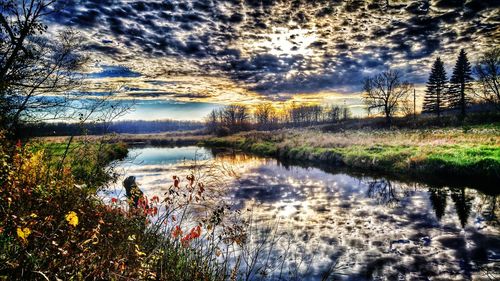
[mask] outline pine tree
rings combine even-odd
[[[445,105],[445,100],[443,96],[444,95],[447,84],[446,72],[444,68],[444,65],[440,58],[438,57],[433,64],[427,85],[426,95],[425,96],[423,106],[423,112],[436,113],[439,118],[443,109]]]
[[[445,213],[446,209],[447,201],[447,195],[448,195],[445,189],[443,188],[434,188],[430,187],[429,190],[430,200],[436,216],[438,220],[442,220],[441,219]]]
[[[472,206],[472,202],[474,198],[465,193],[465,188],[458,188],[453,190],[452,189],[451,197],[453,201],[455,204],[455,209],[460,222],[463,229],[467,224],[467,222],[471,213]]]
[[[467,93],[470,88],[470,84],[473,80],[471,72],[471,67],[469,62],[467,56],[466,52],[462,49],[456,62],[450,82],[449,90],[448,95],[448,100],[450,108],[455,108],[460,109],[460,114],[461,118],[465,118],[467,104],[469,103],[469,99]]]

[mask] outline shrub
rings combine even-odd
[[[115,199],[108,205],[92,193],[78,185],[71,165],[66,165],[58,170],[44,149],[33,149],[33,147],[17,145],[11,153],[6,152],[5,145],[0,147],[0,279],[80,279],[153,279],[160,278],[164,280],[214,280],[218,276],[213,262],[208,262],[213,258],[194,248],[188,247],[203,234],[200,225],[189,230],[179,222],[176,227],[183,227],[186,234],[172,237],[170,231],[173,226],[164,222],[174,214],[159,217],[158,210],[164,202],[155,197],[149,203],[146,198],[140,208],[128,208]],[[201,195],[200,189],[204,185],[195,183],[194,178],[189,181],[187,192],[194,198]],[[181,203],[176,196],[169,198],[177,203],[169,202],[170,210],[180,210],[172,206],[186,206],[186,202]],[[118,148],[108,153],[114,157],[123,150]],[[175,188],[178,195],[182,193],[178,183]]]
[[[136,278],[144,277],[145,272],[136,269],[141,267],[142,257],[134,251],[134,247],[127,238],[134,235],[140,239],[144,236],[144,219],[142,215],[128,212],[105,205],[97,198],[77,186],[71,168],[67,166],[60,171],[50,166],[50,161],[43,149],[32,153],[25,147],[17,146],[12,156],[7,155],[4,150],[0,153],[5,161],[1,168],[0,213],[0,276],[16,279],[28,279],[55,278],[64,279],[75,278],[108,279],[117,274]]]

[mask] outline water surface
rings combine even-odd
[[[500,277],[500,255],[499,200],[497,196],[484,194],[471,187],[454,188],[429,186],[424,184],[393,181],[387,178],[348,174],[344,171],[326,172],[320,169],[283,165],[274,159],[262,158],[235,152],[216,152],[206,148],[192,147],[171,148],[150,147],[131,149],[130,155],[135,158],[120,165],[121,172],[125,175],[134,175],[143,191],[150,196],[161,194],[171,185],[173,175],[187,176],[195,158],[198,163],[220,162],[235,171],[228,185],[227,198],[235,208],[252,212],[252,229],[261,235],[269,235],[270,231],[281,237],[269,251],[272,260],[287,255],[286,261],[280,265],[286,269],[264,268],[261,273],[252,274],[253,279],[267,278],[274,279],[320,280],[326,271],[330,270],[334,280],[494,280]],[[119,184],[112,191],[113,196],[122,196],[124,192]]]

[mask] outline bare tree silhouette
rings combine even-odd
[[[500,109],[500,46],[492,49],[485,52],[481,57],[477,63],[474,69],[478,77],[480,88],[480,94],[482,98],[488,102],[495,104],[497,109]]]
[[[397,194],[394,186],[389,180],[385,179],[379,179],[368,182],[368,195],[369,197],[377,200],[380,204],[391,205],[395,204],[400,201],[398,197],[397,199]]]
[[[386,125],[390,126],[391,124],[392,118],[400,109],[404,101],[408,99],[413,86],[408,81],[402,81],[402,74],[398,71],[389,70],[364,80],[364,92],[363,99],[368,108],[368,111],[377,110],[383,113],[386,119]]]
[[[56,12],[53,8],[57,0],[24,0],[20,1],[1,1],[0,6],[0,63],[0,127],[14,132],[20,121],[44,119],[55,114],[46,114],[50,111],[55,111],[68,104],[68,92],[78,86],[81,80],[81,76],[78,72],[86,60],[82,50],[82,40],[78,33],[72,30],[61,31],[56,37],[48,38],[43,35],[48,30],[43,21],[44,17],[52,13]]]

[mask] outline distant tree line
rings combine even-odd
[[[218,109],[214,109],[206,118],[206,128],[209,133],[220,135],[226,135],[234,133],[253,129],[262,130],[271,130],[286,127],[298,127],[329,123],[334,123],[349,119],[352,113],[346,106],[332,105],[325,106],[315,105],[292,105],[288,107],[277,108],[270,103],[262,103],[255,106],[251,107],[245,105],[233,104]]]
[[[100,135],[110,133],[129,133],[133,134],[150,133],[156,133],[177,131],[190,130],[198,130],[204,128],[204,123],[195,121],[160,120],[151,121],[137,120],[131,121],[122,121],[108,122],[88,123],[82,124],[78,123],[58,122],[50,122],[24,124],[22,129],[31,136],[63,136],[89,134],[90,135]]]

